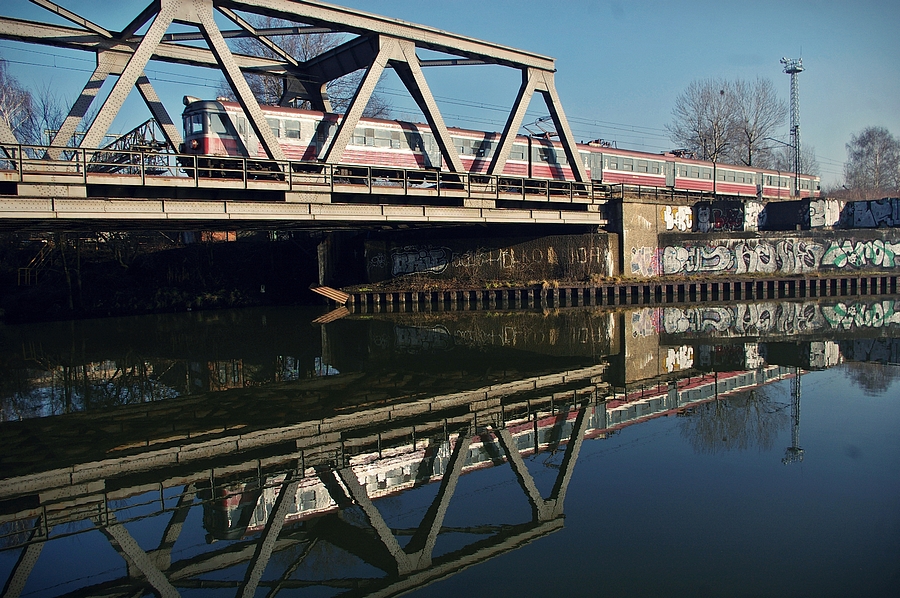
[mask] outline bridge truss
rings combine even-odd
[[[269,159],[284,160],[284,156],[244,76],[253,73],[283,78],[282,106],[296,100],[308,100],[314,109],[328,112],[332,110],[325,88],[329,82],[361,69],[366,71],[332,140],[319,159],[327,164],[338,164],[384,69],[393,68],[422,112],[438,144],[448,171],[463,172],[463,167],[423,72],[423,67],[495,64],[519,70],[523,79],[487,173],[501,173],[534,93],[543,97],[577,181],[587,182],[587,174],[579,156],[554,83],[555,63],[551,58],[411,23],[308,0],[154,0],[121,31],[111,31],[48,0],[30,0],[74,24],[67,27],[0,16],[0,38],[95,53],[97,65],[51,144],[50,155],[56,159],[71,142],[74,134],[109,76],[118,77],[78,147],[97,149],[132,89],[136,88],[159,124],[171,148],[177,148],[182,141],[178,128],[162,104],[144,70],[152,60],[220,70],[238,100]],[[298,61],[271,39],[272,31],[256,29],[251,23],[254,14],[304,24],[291,30],[297,35],[328,32],[354,36],[348,41],[306,61]],[[226,42],[226,37],[252,37],[264,45],[275,59],[233,53]],[[0,123],[0,142],[8,144],[18,142],[9,127]],[[434,51],[449,55],[450,59],[424,60],[417,55],[418,50]],[[167,33],[173,23],[197,29],[195,34]],[[221,14],[236,25],[236,29],[220,30],[215,15]],[[209,48],[190,44],[202,38]]]

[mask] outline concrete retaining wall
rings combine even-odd
[[[364,253],[368,282],[379,282],[409,276],[423,276],[466,283],[475,283],[489,281],[588,281],[592,276],[607,277],[616,275],[618,260],[618,235],[602,233],[525,237],[454,238],[447,236],[426,239],[418,238],[407,240],[400,236],[365,241]]]

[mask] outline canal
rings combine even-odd
[[[304,308],[267,308],[0,326],[0,582],[3,596],[462,596],[895,596],[900,581],[900,303],[889,296],[659,306],[370,313]]]

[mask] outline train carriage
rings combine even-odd
[[[594,142],[576,146],[591,181],[602,184],[662,188],[679,191],[765,199],[787,199],[792,197],[793,174],[755,168],[713,163],[681,157],[671,153],[655,154],[620,149]],[[242,159],[248,159],[248,170],[267,171],[266,157],[239,104],[222,100],[208,101],[186,96],[183,118],[185,133],[183,153],[197,155],[201,176],[242,176]],[[363,117],[358,124],[342,156],[341,165],[406,169],[445,170],[439,146],[427,124]],[[341,115],[282,107],[262,106],[266,121],[287,159],[298,162],[316,162],[333,140]],[[550,139],[520,135],[513,141],[502,175],[539,180],[574,181],[574,175],[562,145]],[[451,141],[465,171],[485,175],[499,145],[500,133],[449,128]],[[811,175],[800,175],[800,197],[819,196],[819,178]]]

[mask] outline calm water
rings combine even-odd
[[[249,310],[0,327],[0,579],[4,595],[37,596],[275,596],[458,596],[476,594],[510,596],[897,596],[900,589],[900,303],[892,300],[838,303],[792,302],[642,309],[347,315],[324,325],[312,322],[324,312],[307,309]]]

